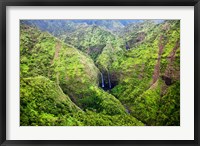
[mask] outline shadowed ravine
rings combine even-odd
[[[100,73],[99,86],[100,87],[104,90],[106,90],[104,91],[110,90],[116,86],[118,84],[116,82],[112,81],[112,74],[108,73],[110,72],[108,70],[106,74],[106,72],[102,73]]]
[[[141,126],[145,125],[154,126],[180,126],[180,20],[164,20],[159,22],[154,20],[84,20],[84,24],[79,20],[74,21],[70,20],[20,20],[20,126]]]

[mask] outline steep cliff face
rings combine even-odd
[[[119,74],[119,84],[112,90],[112,94],[116,97],[123,103],[127,105],[130,109],[130,113],[148,125],[160,125],[164,124],[169,125],[178,124],[180,121],[178,114],[180,110],[179,102],[180,96],[180,35],[180,31],[179,22],[170,21],[166,21],[165,23],[159,25],[154,29],[157,31],[148,34],[141,44],[136,46],[125,53],[123,59],[118,60],[118,68],[114,67],[114,63],[112,69]],[[169,122],[166,122],[168,118],[174,119]],[[172,110],[170,114],[167,105]],[[166,100],[171,103],[171,105],[167,104]],[[150,38],[153,34],[154,39]],[[167,99],[169,97],[170,101]],[[164,111],[164,107],[166,108]]]
[[[75,104],[77,105],[85,111],[90,110],[96,113],[100,113],[111,116],[118,115],[126,115],[125,109],[119,100],[110,94],[98,87],[99,77],[100,73],[98,68],[95,66],[94,62],[88,55],[73,47],[68,45],[56,38],[47,33],[44,33],[35,28],[30,27],[26,25],[21,25],[20,42],[20,71],[21,85],[23,85],[23,81],[27,80],[27,86],[21,86],[21,92],[25,91],[24,92],[25,96],[30,89],[33,98],[42,98],[43,96],[49,98],[50,102],[49,106],[52,106],[59,96],[53,95],[49,97],[52,92],[62,92],[56,90],[60,87],[66,96],[72,100],[66,106],[61,108],[68,108]],[[58,121],[59,116],[52,112],[48,112],[43,116],[52,116],[53,121],[49,121],[52,124]],[[30,123],[34,125],[37,124],[41,125],[43,123],[37,123],[33,124],[31,120],[27,123],[22,121],[28,117],[25,112],[21,112],[22,126]],[[46,98],[41,100],[41,106],[46,103]],[[33,86],[28,86],[30,82],[36,82],[37,84]],[[36,115],[34,115],[34,120],[35,119],[43,113],[39,113]],[[52,82],[58,86],[54,88],[51,82]],[[51,84],[47,87],[46,87],[49,81]],[[77,121],[75,121],[74,125],[78,125]],[[22,106],[22,109],[25,108],[27,113],[27,108]],[[21,93],[21,98],[25,97]],[[57,123],[56,125],[62,124],[64,123]],[[30,108],[35,108],[30,105]],[[39,93],[40,90],[44,92]],[[26,95],[25,98],[29,98]],[[51,98],[54,98],[53,102]],[[37,99],[35,102],[39,102]],[[47,108],[47,104],[46,106],[43,108]]]
[[[108,43],[113,44],[118,41],[114,34],[109,31],[107,31],[100,27],[95,25],[93,25],[89,26],[81,27],[74,32],[72,33],[67,33],[66,36],[65,42],[74,46],[80,50],[84,52],[90,56],[95,62],[96,60],[96,58],[102,53],[103,49]]]
[[[98,76],[99,70],[94,64],[93,60],[83,53],[76,49],[71,46],[65,44],[59,40],[47,33],[43,33],[36,29],[26,26],[21,26],[26,28],[21,28],[21,41],[20,39],[21,47],[20,45],[21,51],[21,77],[27,77],[41,75],[45,76],[57,82],[66,92],[70,90],[75,91],[75,87],[79,86],[81,88],[88,88],[89,85],[98,85]]]
[[[167,20],[162,22],[148,21],[143,21],[119,27],[115,27],[114,31],[108,30],[108,26],[104,27],[100,25],[75,22],[65,23],[59,21],[59,26],[65,24],[66,30],[49,28],[48,32],[43,32],[38,29],[44,23],[40,22],[36,28],[26,22],[21,24],[20,35],[20,73],[22,94],[21,99],[28,99],[27,92],[31,91],[30,95],[36,104],[38,103],[37,96],[41,98],[45,97],[41,102],[41,106],[46,105],[46,99],[50,99],[50,106],[53,106],[54,102],[59,101],[59,104],[64,104],[64,108],[70,109],[60,115],[47,110],[44,115],[38,111],[34,104],[25,107],[28,103],[22,105],[21,109],[26,109],[25,111],[31,114],[26,108],[33,109],[36,111],[35,119],[42,115],[46,122],[42,123],[38,123],[33,120],[27,122],[27,117],[24,111],[21,116],[22,120],[22,125],[32,124],[33,125],[48,123],[47,118],[53,119],[49,121],[50,125],[57,123],[57,125],[144,125],[143,124],[149,125],[180,125],[180,22],[175,20]],[[44,25],[56,24],[56,20],[51,23],[48,22]],[[63,110],[63,105],[59,106],[58,110]],[[60,94],[66,100],[60,100]],[[32,86],[33,82],[37,82],[37,85]],[[40,88],[42,91],[40,95]]]

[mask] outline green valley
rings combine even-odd
[[[146,126],[179,126],[180,124],[180,20],[77,20],[20,20],[20,125],[23,126]]]

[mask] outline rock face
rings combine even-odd
[[[153,84],[158,80],[160,73],[160,65],[161,57],[163,52],[164,46],[164,44],[162,44],[163,36],[160,36],[160,42],[159,46],[158,55],[157,62],[155,66],[153,76],[153,80],[152,84]]]
[[[179,40],[178,40],[175,45],[171,52],[170,53],[169,57],[167,58],[168,60],[168,64],[166,68],[165,73],[163,77],[165,77],[162,79],[164,79],[166,84],[169,85],[171,85],[173,79],[174,80],[178,80],[179,78],[179,73],[180,75],[179,69],[178,71],[174,65],[176,62],[176,53],[180,46],[180,44]]]
[[[102,27],[103,24],[91,24],[75,22],[64,23],[59,21],[58,26],[63,25],[64,28],[54,29],[56,21],[46,21],[43,25],[43,21],[34,22],[38,28],[34,27],[30,25],[31,21],[23,22],[20,29],[20,87],[21,110],[20,121],[21,125],[84,125],[88,126],[93,125],[99,126],[112,125],[163,125],[180,125],[180,22],[175,20],[171,21],[167,20],[160,23],[152,21],[143,21],[125,26],[112,29],[108,27]],[[41,32],[46,30],[49,32]],[[41,30],[37,29],[46,28]]]
[[[180,119],[179,113],[180,111],[180,51],[179,43],[180,39],[180,31],[179,22],[167,21],[166,22],[157,26],[152,29],[152,27],[146,28],[145,32],[146,36],[141,44],[136,44],[135,47],[124,53],[124,57],[120,57],[117,62],[115,62],[111,65],[114,72],[118,72],[118,85],[112,89],[112,94],[116,97],[130,109],[130,114],[140,120],[147,125],[179,125]],[[166,109],[169,105],[170,110]],[[169,121],[166,119],[171,119]],[[129,37],[127,34],[127,38]]]

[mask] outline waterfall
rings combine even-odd
[[[110,75],[108,71],[108,75],[109,87],[111,90],[111,86]]]
[[[104,86],[104,81],[103,74],[101,73],[102,85],[102,89]]]

